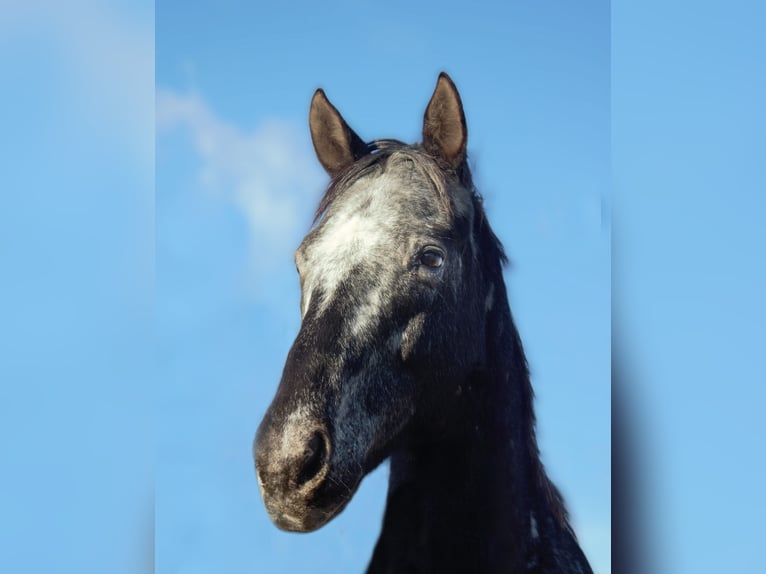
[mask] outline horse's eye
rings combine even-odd
[[[439,268],[443,265],[444,259],[443,254],[435,250],[430,249],[423,252],[420,257],[420,264],[427,267],[434,269]]]

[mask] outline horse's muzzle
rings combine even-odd
[[[254,454],[257,478],[264,503],[271,519],[279,528],[290,531],[307,532],[319,528],[337,514],[343,504],[327,496],[325,485],[329,474],[332,446],[329,434],[321,424],[294,416],[287,417],[284,425],[273,425],[267,415],[259,428],[254,443]]]

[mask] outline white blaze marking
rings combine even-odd
[[[401,352],[402,360],[408,360],[412,354],[422,331],[425,319],[424,313],[420,313],[411,319],[402,334],[401,341]]]
[[[341,282],[348,277],[352,269],[363,262],[377,258],[389,249],[392,225],[397,219],[394,205],[385,200],[395,194],[396,184],[389,175],[384,174],[372,180],[365,178],[345,192],[345,197],[333,207],[321,227],[321,234],[309,245],[306,255],[309,260],[304,315],[315,290],[319,286],[323,295],[319,305],[319,314],[324,311]],[[372,301],[370,312],[377,310],[377,301]]]
[[[366,300],[358,309],[352,325],[352,334],[357,337],[369,333],[370,329],[376,318],[380,317],[381,313],[381,308],[383,300],[381,293],[382,289],[376,289],[369,292]]]
[[[285,513],[281,513],[279,516],[282,521],[288,523],[293,526],[297,527],[301,527],[303,523],[300,519],[295,517],[292,515]]]
[[[266,495],[265,490],[262,479],[261,478],[260,472],[256,471],[257,480],[260,492],[261,495],[264,500],[266,499]]]
[[[303,318],[308,310],[311,298],[311,291],[307,289],[306,288],[306,292],[303,298],[303,305],[301,309],[301,318]]]
[[[487,312],[491,310],[494,303],[494,285],[492,282],[489,286],[488,294],[485,300],[485,311]]]

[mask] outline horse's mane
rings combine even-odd
[[[412,162],[417,170],[423,174],[437,193],[447,213],[452,213],[452,201],[449,194],[449,180],[454,179],[474,195],[478,195],[473,185],[470,172],[466,162],[457,169],[450,169],[424,150],[421,145],[410,145],[395,139],[380,139],[366,143],[367,153],[358,159],[339,174],[331,181],[320,202],[314,218],[314,225],[320,220],[332,203],[356,181],[377,169],[385,169],[390,160],[397,158],[406,158]]]

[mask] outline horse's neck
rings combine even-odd
[[[450,415],[449,425],[438,439],[408,444],[392,455],[388,498],[383,528],[367,573],[394,572],[503,572],[508,573],[591,572],[566,524],[563,506],[540,465],[534,435],[531,390],[522,349],[509,312],[505,312],[490,329],[497,329],[497,338],[489,338],[489,367],[462,383],[459,416]]]

